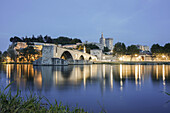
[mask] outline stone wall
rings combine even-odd
[[[48,65],[52,64],[52,59],[51,58],[55,57],[55,54],[54,53],[56,49],[55,47],[57,46],[53,45],[49,45],[51,46],[47,45],[43,45],[42,54],[42,63],[40,64],[44,64]]]
[[[102,58],[102,50],[96,49],[92,49],[94,50],[90,50],[90,54],[97,57],[98,60],[101,60]]]

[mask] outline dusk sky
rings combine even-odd
[[[36,36],[41,34],[42,36],[48,35],[52,37],[56,38],[60,36],[66,36],[72,38],[79,38],[83,41],[98,42],[102,32],[103,32],[105,38],[114,38],[113,45],[117,42],[124,42],[126,45],[137,44],[147,45],[150,46],[155,43],[159,43],[160,45],[164,45],[165,43],[170,42],[170,0],[0,0],[0,50],[3,51],[7,49],[10,43],[10,37],[17,36],[22,37],[35,35]]]

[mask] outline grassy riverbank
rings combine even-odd
[[[9,84],[5,89],[1,90],[0,91],[0,112],[3,113],[85,113],[84,109],[76,107],[70,109],[70,107],[62,105],[62,103],[59,103],[58,105],[57,101],[54,102],[56,103],[52,105],[45,97],[42,97],[35,95],[30,94],[30,95],[25,98],[21,96],[21,91],[18,89],[15,95],[12,95],[10,88],[7,92],[7,90],[11,84]],[[46,103],[42,103],[42,100],[46,101],[44,102]]]

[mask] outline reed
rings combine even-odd
[[[59,105],[55,99],[55,104],[51,104],[48,100],[47,98],[38,96],[34,94],[34,95],[30,93],[30,95],[25,97],[25,98],[21,96],[21,92],[18,87],[16,94],[13,95],[11,92],[10,85],[12,84],[11,82],[8,86],[1,90],[0,91],[0,113],[87,113],[84,110],[84,109],[76,107],[70,109],[70,107],[68,106],[64,106],[60,101]],[[45,101],[45,103],[42,103],[42,99],[46,100]]]

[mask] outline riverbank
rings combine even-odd
[[[109,61],[111,62],[107,61],[95,61],[92,63],[90,64],[113,64],[117,65],[121,64],[134,65],[138,64],[143,65],[162,65],[163,64],[170,65],[170,61]],[[31,62],[20,62],[22,63],[16,62],[0,62],[0,64],[34,64]],[[78,64],[80,65],[85,65],[87,64]],[[75,65],[75,64],[68,64],[71,65]],[[49,66],[51,65],[46,65]],[[76,66],[77,65],[78,65],[77,63]]]
[[[0,64],[34,64],[31,62],[0,62]]]
[[[94,64],[116,64],[114,65],[118,64],[122,64],[133,65],[137,64],[144,65],[162,65],[163,64],[170,65],[170,61],[114,61],[110,62],[104,61],[95,61]]]

